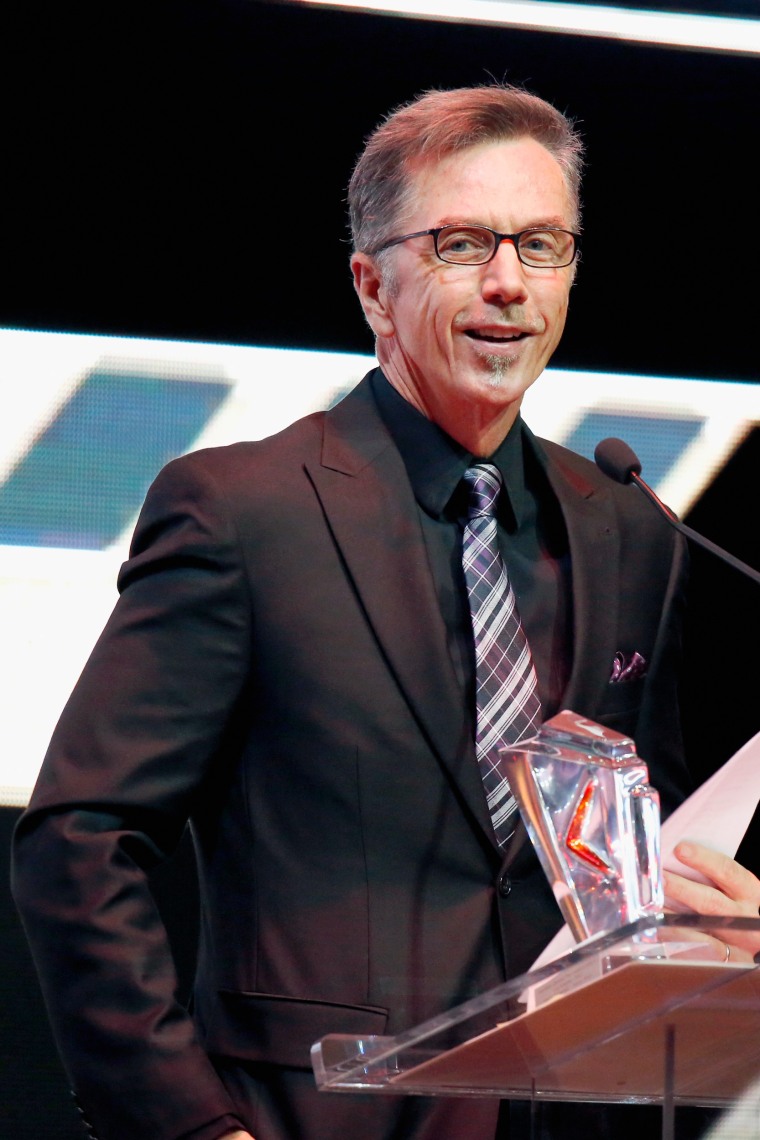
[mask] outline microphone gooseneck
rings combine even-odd
[[[743,562],[681,522],[675,514],[659,498],[654,491],[640,476],[641,464],[633,450],[621,439],[611,437],[599,442],[595,448],[594,457],[599,468],[609,477],[622,484],[634,483],[658,510],[670,525],[680,532],[756,582],[760,584],[760,572]]]

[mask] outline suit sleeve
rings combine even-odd
[[[176,980],[166,935],[148,887],[147,872],[175,848],[186,822],[211,782],[218,783],[235,757],[227,742],[248,682],[251,627],[249,600],[233,518],[223,491],[197,456],[170,463],[151,488],[137,526],[130,556],[120,573],[118,603],[59,721],[29,806],[19,822],[14,841],[13,890],[36,963],[57,1044],[83,1112],[100,1140],[176,1140],[234,1112],[231,1102],[196,1039],[192,1020],[174,998]]]

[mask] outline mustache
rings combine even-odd
[[[506,332],[517,334],[535,335],[543,333],[546,328],[546,321],[539,315],[528,315],[518,307],[514,307],[502,309],[498,314],[485,314],[463,313],[457,315],[453,323],[455,330],[486,328],[495,330],[502,329]]]

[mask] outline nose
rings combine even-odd
[[[525,301],[528,295],[527,278],[513,242],[505,239],[500,243],[495,255],[483,268],[482,293],[484,300],[504,304]]]

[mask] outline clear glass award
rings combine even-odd
[[[658,792],[649,784],[647,764],[639,757],[633,740],[567,709],[543,724],[535,736],[501,752],[506,772],[526,826],[566,922],[578,942],[660,912],[664,905],[660,848],[660,813]]]

